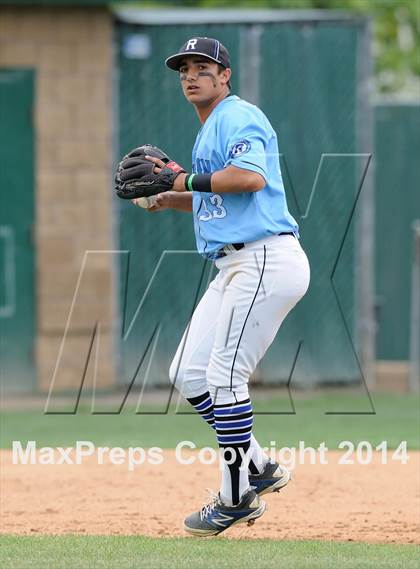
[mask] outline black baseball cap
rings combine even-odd
[[[186,55],[201,55],[221,65],[226,68],[230,68],[230,57],[227,49],[221,42],[216,39],[204,37],[190,38],[180,49],[179,52],[167,58],[165,63],[170,69],[178,71],[182,60]]]

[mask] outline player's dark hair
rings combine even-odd
[[[219,74],[226,69],[223,65],[219,64],[218,65],[217,63],[218,67]],[[230,93],[231,90],[231,86],[230,81],[228,81],[227,86],[229,90]]]

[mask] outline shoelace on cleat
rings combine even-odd
[[[207,516],[211,514],[216,506],[220,503],[220,499],[218,494],[213,491],[209,489],[207,489],[207,491],[210,497],[210,501],[204,504],[200,512],[200,517],[201,521],[202,521],[207,518]]]

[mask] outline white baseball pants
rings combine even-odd
[[[248,379],[274,339],[278,329],[289,312],[304,295],[309,285],[310,273],[308,260],[297,238],[291,235],[269,236],[245,245],[243,249],[231,253],[215,261],[219,272],[201,299],[185,331],[170,368],[169,376],[172,382],[185,398],[193,398],[209,390],[214,404],[218,405],[244,400],[248,395]]]

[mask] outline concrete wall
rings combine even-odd
[[[112,250],[111,174],[112,170],[112,71],[113,67],[112,18],[105,8],[90,9],[78,8],[0,8],[0,67],[30,67],[36,70],[35,127],[36,131],[36,213],[38,334],[37,339],[37,359],[39,387],[45,391],[49,387],[85,250]],[[115,382],[111,328],[113,313],[112,268],[109,256],[104,254],[96,258],[83,280],[83,294],[71,322],[56,388],[65,389],[77,387],[81,380],[81,362],[87,353],[95,321],[101,321],[101,348],[98,373],[98,385],[105,388]]]

